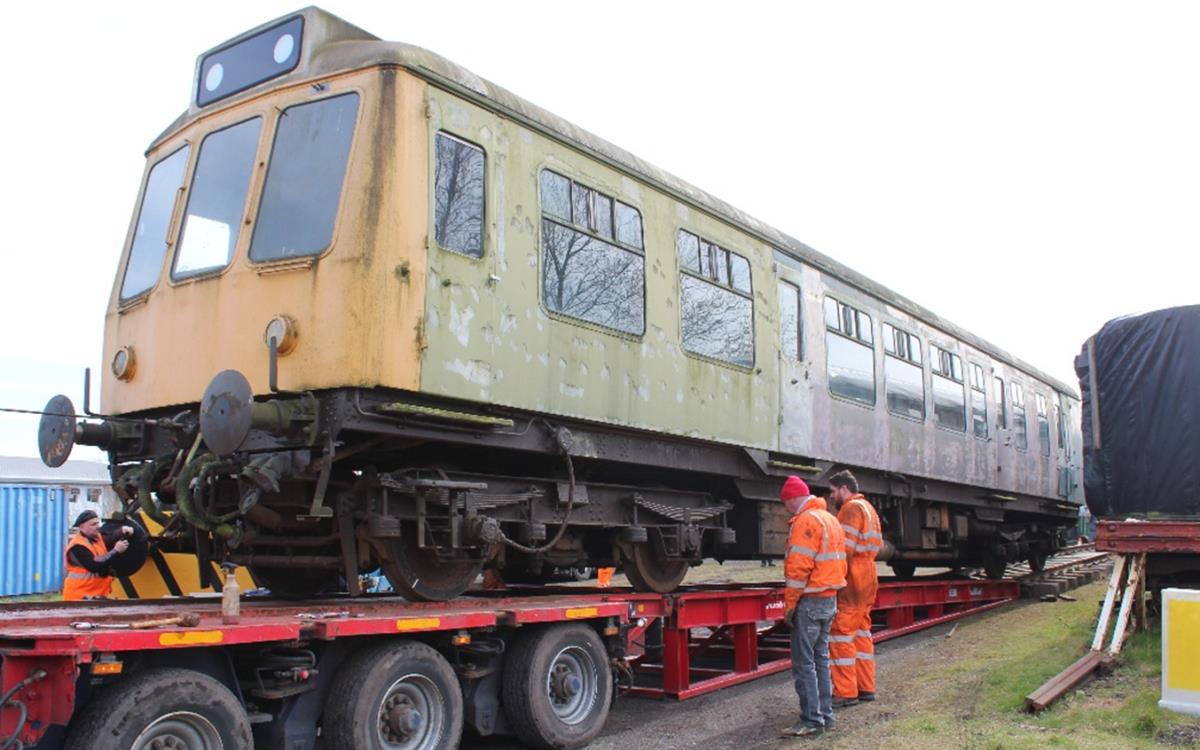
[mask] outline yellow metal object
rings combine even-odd
[[[208,645],[221,643],[223,639],[223,631],[216,630],[212,631],[188,631],[168,632],[160,634],[159,639],[160,645],[165,646],[190,645]]]
[[[409,618],[396,620],[396,627],[397,631],[405,632],[436,629],[440,626],[440,618]]]
[[[182,553],[166,553],[161,555],[164,564],[162,568],[151,558],[135,574],[115,583],[112,589],[112,597],[118,599],[148,599],[163,598],[175,595],[167,578],[173,583],[181,596],[188,596],[200,593],[217,593],[219,589],[200,586],[198,562],[195,555]],[[245,566],[237,569],[237,580],[243,592],[257,587]],[[162,526],[140,513],[139,518],[153,537],[162,533]],[[223,578],[214,564],[212,581],[219,581]],[[131,596],[125,589],[126,582],[133,591]]]
[[[1162,708],[1200,716],[1200,639],[1196,638],[1200,630],[1200,590],[1186,589],[1165,589],[1162,593],[1163,616],[1162,639],[1162,697],[1159,704]]]

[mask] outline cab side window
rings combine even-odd
[[[485,154],[482,148],[440,131],[435,137],[435,152],[436,159],[434,201],[435,206],[434,235],[438,245],[447,250],[476,258],[483,257],[483,247],[485,204]]]

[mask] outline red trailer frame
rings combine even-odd
[[[1200,522],[1192,521],[1168,520],[1124,521],[1102,520],[1097,523],[1096,550],[1123,554],[1138,553],[1187,554],[1200,554]]]
[[[686,699],[790,668],[787,630],[779,623],[784,613],[783,590],[777,587],[712,585],[690,587],[669,595],[637,593],[626,589],[551,588],[482,592],[447,603],[415,603],[392,597],[336,597],[302,603],[245,599],[238,622],[222,623],[219,605],[213,600],[168,600],[13,606],[0,608],[0,694],[10,692],[25,705],[26,720],[13,704],[0,709],[0,742],[16,733],[27,748],[36,744],[51,725],[66,725],[74,714],[79,678],[118,679],[125,661],[148,653],[184,649],[223,648],[249,644],[293,643],[382,636],[438,637],[455,646],[469,645],[474,637],[532,624],[590,622],[604,638],[611,652],[629,666],[630,694]],[[926,580],[881,583],[875,607],[877,642],[999,606],[1020,596],[1018,581]],[[129,623],[180,614],[196,614],[197,626],[132,630]],[[661,645],[646,640],[661,631]],[[93,628],[82,630],[72,623],[89,622]]]

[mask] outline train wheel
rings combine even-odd
[[[521,740],[529,747],[562,749],[583,747],[601,731],[608,715],[612,693],[612,680],[605,647],[592,627],[577,623],[534,630],[521,635],[507,655],[503,676],[502,699],[508,721]]]
[[[322,731],[325,747],[359,750],[447,750],[458,747],[462,732],[463,709],[461,688],[452,668],[438,652],[426,644],[415,642],[386,643],[361,651],[340,668],[330,689],[325,710]]]
[[[1031,553],[1027,561],[1032,572],[1040,572],[1044,569],[1047,557],[1046,553],[1042,551],[1037,551]]]
[[[657,529],[650,529],[648,542],[631,544],[631,554],[623,556],[622,572],[624,572],[635,590],[644,592],[669,593],[675,590],[681,584],[689,569],[687,561],[669,559],[661,551],[661,532]]]
[[[335,571],[320,569],[302,569],[251,567],[250,573],[255,582],[261,586],[270,590],[273,595],[288,599],[302,599],[325,593],[337,593],[345,590],[339,583],[338,575]]]
[[[231,691],[216,679],[195,671],[183,669],[153,668],[130,676],[107,688],[88,704],[72,723],[64,747],[68,750],[93,750],[97,748],[129,748],[133,750],[149,750],[157,748],[174,748],[178,750],[242,750],[253,746],[250,724],[246,711]]]
[[[382,562],[381,569],[396,590],[410,600],[445,601],[455,598],[466,590],[481,572],[484,560],[458,559],[449,559],[438,556],[435,550],[417,548],[415,524],[405,523],[400,538],[389,540],[386,557]]]
[[[888,564],[897,578],[903,580],[908,580],[913,578],[916,567],[915,563],[901,562],[893,562]]]
[[[1007,569],[1007,563],[1003,556],[992,553],[985,553],[983,564],[985,574],[987,578],[994,580],[998,580],[1003,578]]]

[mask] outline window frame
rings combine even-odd
[[[134,307],[151,294],[163,280],[163,270],[168,261],[173,265],[175,250],[179,235],[174,231],[187,202],[181,199],[188,194],[189,177],[195,151],[191,141],[185,139],[178,142],[170,152],[162,156],[146,169],[138,197],[138,205],[129,230],[130,238],[124,254],[124,267],[121,273],[121,282],[117,292],[118,311]],[[138,292],[125,296],[124,291],[133,258],[134,247],[137,243],[137,229],[145,209],[146,192],[150,186],[150,181],[156,169],[185,149],[186,153],[180,183],[174,190],[163,238],[163,249],[158,265],[158,271],[150,285]]]
[[[1011,423],[1014,434],[1013,446],[1016,450],[1027,452],[1029,447],[1027,409],[1025,405],[1023,384],[1010,379],[1009,385],[1010,393],[1010,406],[1012,417]],[[1020,443],[1016,439],[1016,427],[1018,408],[1020,412],[1022,426]]]
[[[919,335],[912,333],[898,325],[885,321],[881,321],[881,341],[884,359],[883,378],[885,395],[884,402],[887,412],[892,416],[923,424],[929,416],[926,382],[926,373],[923,361],[924,344]],[[888,358],[892,358],[903,364],[916,367],[920,374],[922,412],[920,418],[893,410],[890,404],[888,388]],[[914,340],[919,350],[914,360],[912,349]],[[902,339],[904,344],[900,345]]]
[[[973,433],[972,422],[968,417],[970,408],[967,396],[968,385],[962,357],[947,347],[930,342],[928,346],[930,362],[931,394],[933,401],[933,422],[936,428],[957,434]],[[955,426],[946,424],[937,418],[937,408],[936,383],[935,378],[940,378],[958,386],[962,399],[963,429],[959,429]],[[962,374],[956,377],[955,370]]]
[[[680,276],[678,297],[678,320],[680,336],[680,346],[685,355],[736,369],[740,371],[753,371],[757,364],[757,336],[756,315],[753,292],[753,267],[748,256],[707,239],[702,234],[678,225],[675,232],[674,255]],[[748,300],[750,304],[750,346],[751,360],[749,364],[738,363],[689,349],[684,339],[684,316],[682,276],[685,275],[713,286],[722,291],[734,294]],[[694,270],[684,265],[679,252],[679,239],[685,233],[696,240],[699,270]],[[744,291],[733,286],[732,263],[735,255],[745,261],[750,272],[750,291]],[[721,282],[717,276],[705,274],[702,270],[704,265],[703,257],[706,244],[709,249],[709,267],[715,269],[714,264],[717,258],[724,258],[726,283]]]
[[[259,164],[263,159],[265,134],[270,122],[278,122],[281,110],[276,112],[270,121],[264,111],[252,110],[246,117],[206,132],[199,138],[185,174],[185,198],[179,210],[178,222],[174,222],[174,234],[167,277],[171,286],[178,286],[225,275],[239,257],[240,247],[248,260],[249,240],[245,241],[246,246],[242,248],[244,235],[252,232],[258,221],[259,205],[266,174],[259,175]],[[203,157],[203,147],[208,138],[216,134],[238,127],[256,119],[260,121],[255,149],[252,155],[250,172],[247,180],[246,191],[236,227],[232,228],[234,240],[228,259],[224,264],[181,274],[176,274],[176,268],[183,245],[184,234],[186,230],[188,209],[195,192],[196,173]],[[250,216],[251,206],[254,206],[252,219],[247,223],[246,218]],[[266,158],[268,162],[270,152],[268,148]]]
[[[1041,456],[1049,460],[1054,450],[1052,429],[1050,423],[1048,400],[1044,393],[1035,390],[1035,408]]]
[[[542,176],[545,171],[567,180],[568,186],[568,211],[574,212],[573,196],[576,179],[561,170],[542,163],[535,172],[538,212],[537,238],[538,258],[538,282],[537,296],[539,306],[546,315],[554,320],[630,340],[643,340],[648,329],[647,311],[648,287],[646,266],[648,258],[645,248],[645,233],[644,214],[640,207],[604,192],[613,202],[613,239],[609,239],[576,225],[572,219],[546,213],[542,187]],[[545,301],[545,242],[544,221],[549,221],[561,227],[584,235],[591,239],[641,257],[643,261],[641,279],[642,325],[640,333],[633,333],[552,309]],[[638,247],[617,240],[616,206],[618,202],[635,211],[641,225],[642,246]],[[582,187],[595,192],[603,192],[583,182]]]
[[[787,362],[805,362],[804,339],[803,333],[804,329],[802,291],[798,284],[777,276],[777,291],[778,303],[780,311],[779,322],[780,335],[777,342],[781,347],[781,354]],[[794,291],[796,296],[796,356],[794,360],[787,357],[786,353],[783,349],[783,321],[782,312],[783,300],[778,288],[785,285]]]
[[[987,387],[987,375],[983,366],[973,361],[967,360],[967,368],[971,375],[969,385],[972,400],[977,392],[983,400],[983,420],[984,430],[982,436],[974,429],[974,403],[969,404],[971,414],[972,434],[978,439],[988,441],[991,435],[991,427],[988,402]],[[977,371],[979,375],[979,385],[976,385],[974,376]]]
[[[430,181],[431,191],[430,240],[438,249],[475,262],[481,262],[488,257],[487,247],[489,238],[488,217],[489,187],[490,168],[487,149],[481,145],[445,129],[432,130],[431,150],[432,158]],[[444,246],[437,240],[437,171],[438,167],[437,148],[437,139],[441,135],[479,151],[483,157],[482,198],[482,208],[480,216],[480,255],[477,256]],[[540,182],[539,184],[539,204],[540,202]]]
[[[873,322],[869,314],[829,294],[825,294],[822,303],[822,312],[826,336],[833,334],[868,349],[871,354],[872,374],[872,399],[870,403],[835,393],[832,388],[833,382],[830,376],[829,349],[826,337],[825,357],[825,374],[827,389],[831,397],[839,401],[874,410],[878,405],[878,376],[874,338],[871,329]],[[839,328],[831,328],[828,315],[830,302],[835,304]],[[862,317],[867,317],[868,322],[867,331],[871,339],[865,340],[860,337]],[[840,327],[852,320],[856,331],[852,334],[844,333]],[[854,315],[848,316],[846,310],[853,311]]]
[[[311,265],[331,253],[337,244],[345,213],[342,209],[347,199],[347,187],[350,181],[355,150],[362,136],[360,131],[370,99],[360,86],[353,85],[342,88],[321,91],[325,95],[318,98],[299,98],[288,103],[276,103],[271,108],[273,113],[272,126],[268,142],[260,147],[265,168],[252,186],[254,202],[254,210],[244,253],[245,260],[251,268],[260,269],[281,266],[285,268],[296,264]],[[252,257],[253,242],[260,218],[281,122],[287,111],[296,107],[334,99],[354,94],[358,98],[351,137],[347,145],[346,158],[333,221],[331,225],[328,244],[318,253],[257,260]]]

